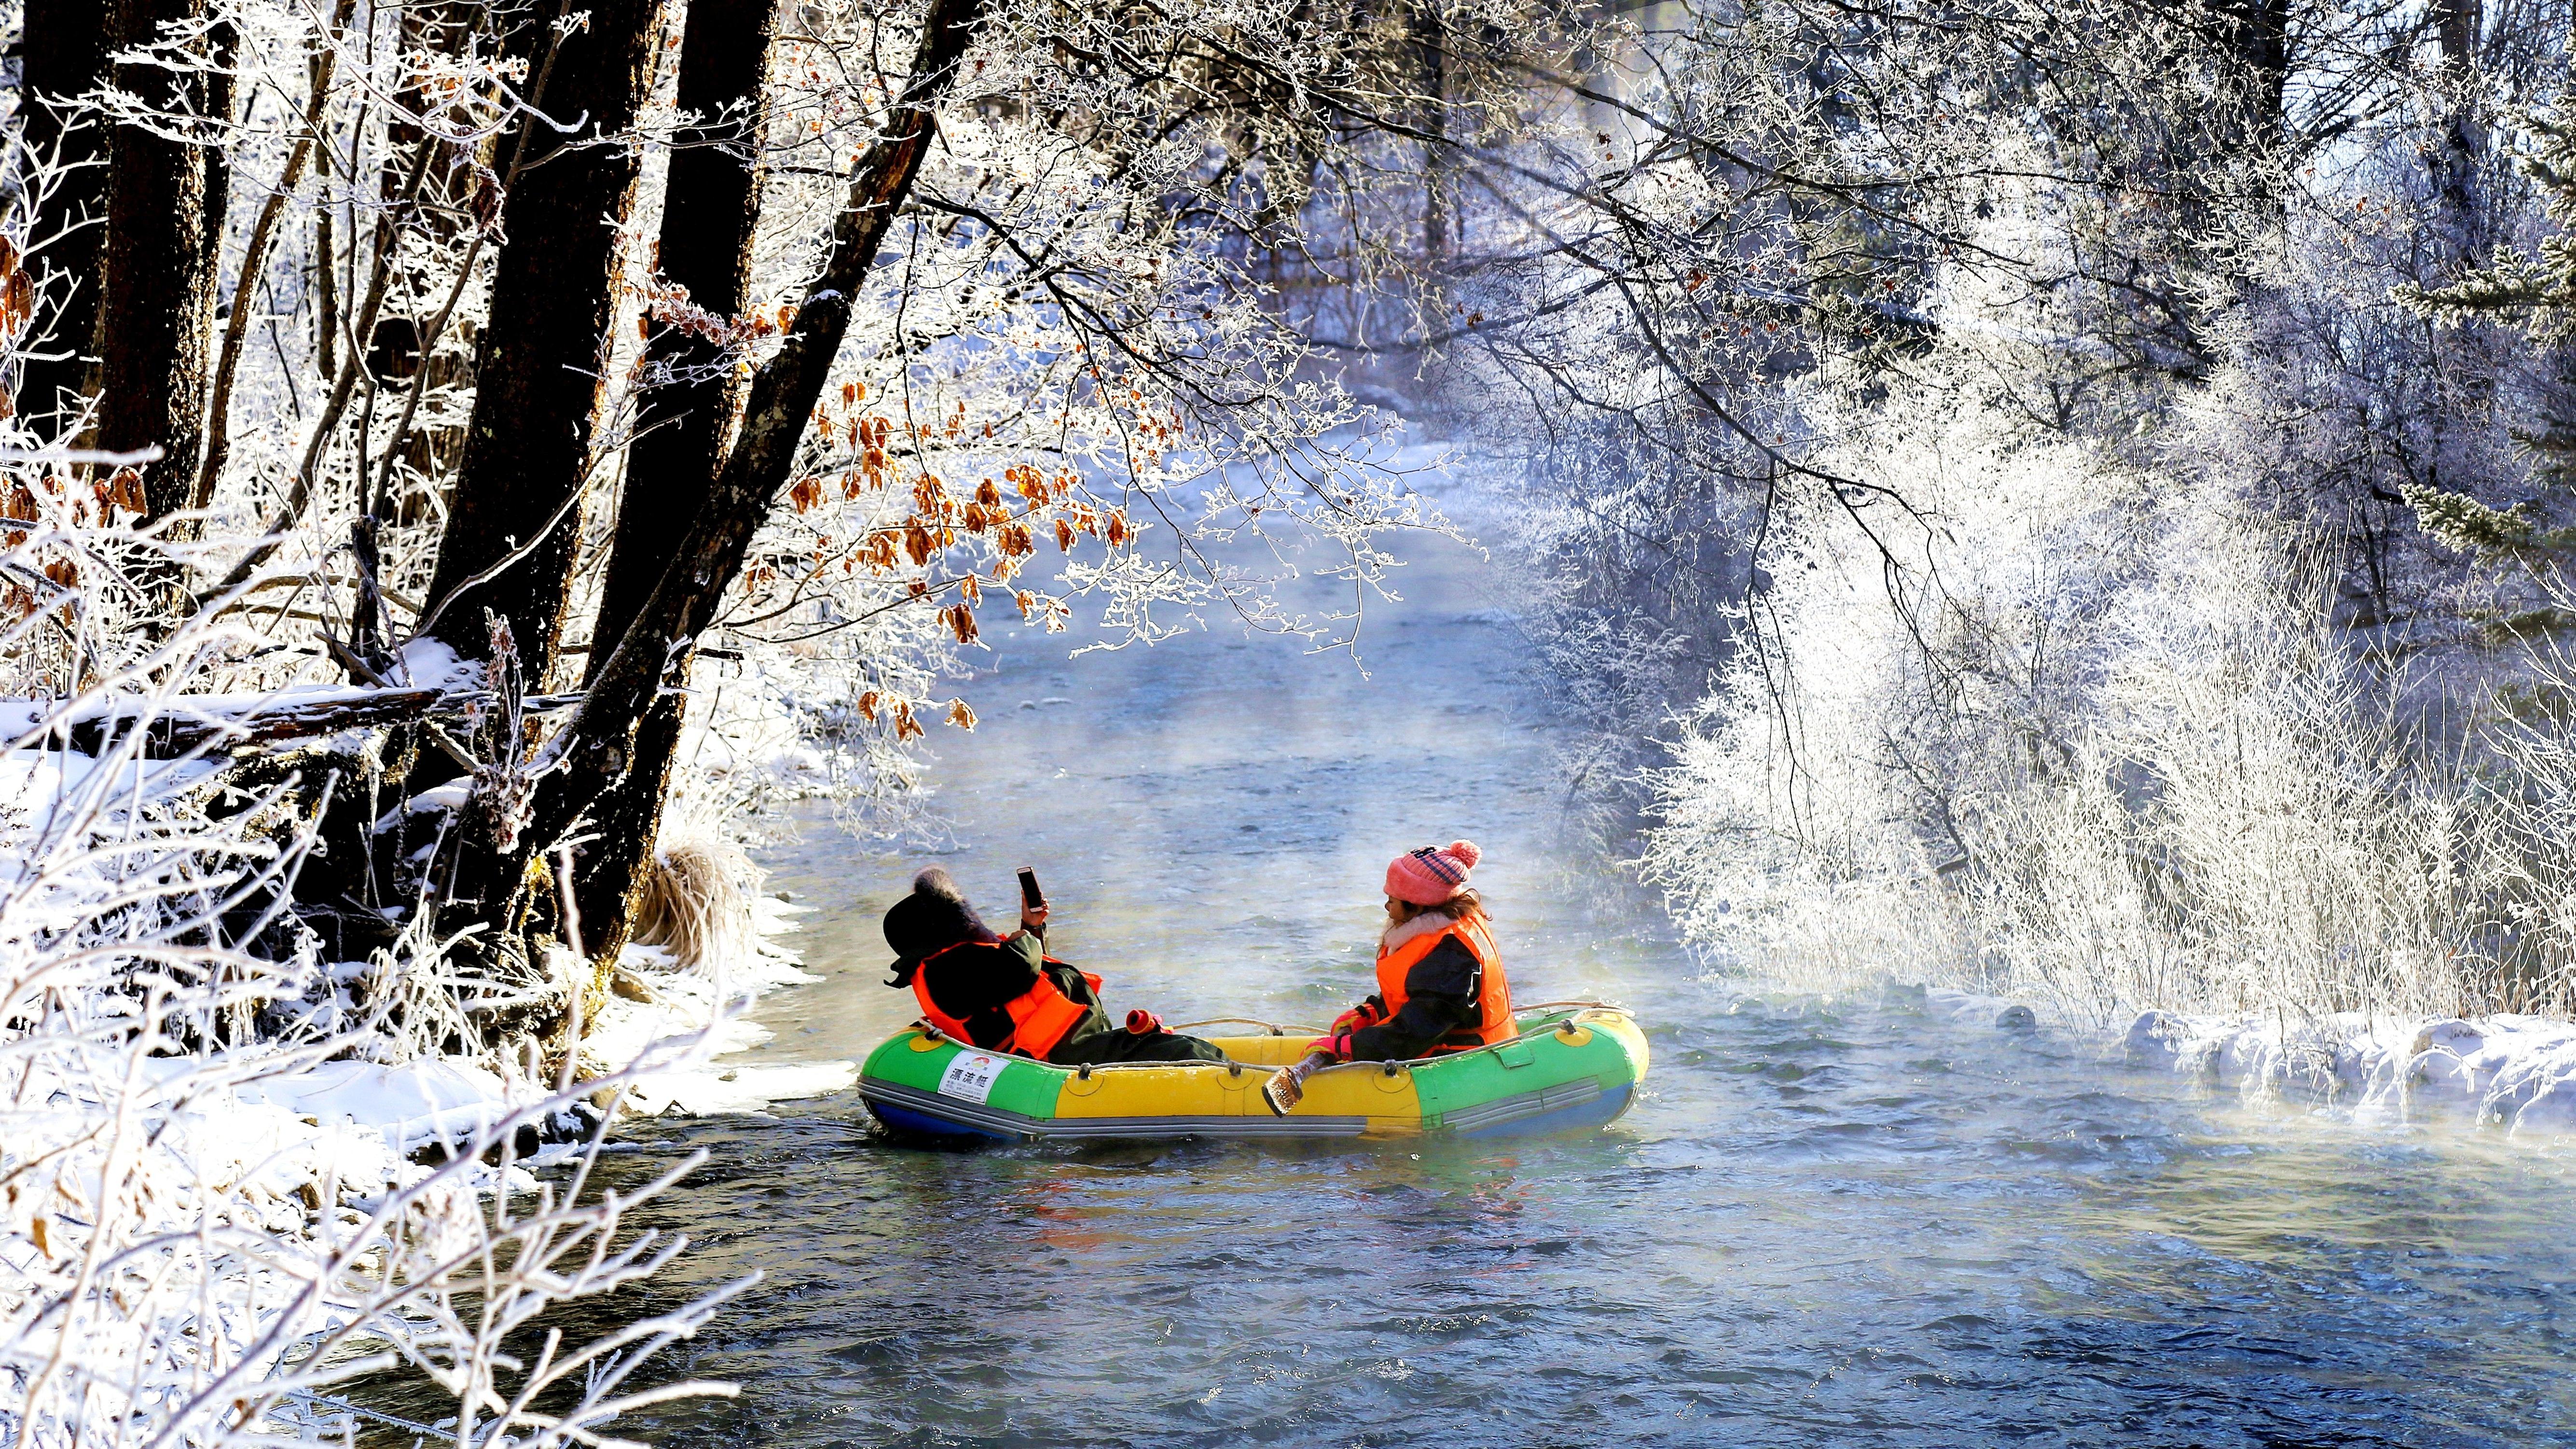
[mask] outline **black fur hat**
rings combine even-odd
[[[921,872],[914,880],[912,893],[895,903],[884,916],[884,934],[896,954],[894,986],[908,986],[922,958],[964,941],[998,939],[983,923],[947,871],[934,866]]]

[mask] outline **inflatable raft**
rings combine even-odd
[[[1394,1138],[1436,1134],[1483,1137],[1591,1130],[1607,1124],[1626,1111],[1649,1063],[1645,1038],[1625,1011],[1594,1003],[1556,1003],[1518,1013],[1514,1040],[1410,1063],[1351,1063],[1326,1068],[1307,1078],[1303,1100],[1285,1116],[1272,1112],[1259,1088],[1275,1069],[1295,1063],[1316,1029],[1272,1027],[1257,1036],[1204,1035],[1230,1058],[1224,1063],[1147,1063],[1068,1067],[976,1049],[918,1023],[879,1046],[862,1067],[857,1088],[873,1113],[892,1130],[918,1135],[1001,1139]]]

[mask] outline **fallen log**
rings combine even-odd
[[[308,699],[290,695],[252,702],[237,710],[209,709],[203,697],[193,702],[186,696],[139,706],[117,706],[74,720],[66,731],[50,732],[41,743],[67,742],[70,749],[96,756],[124,744],[144,759],[175,759],[203,750],[228,750],[423,719],[454,700],[453,708],[462,709],[467,700],[437,688],[399,688],[358,692],[337,691]],[[130,739],[139,729],[140,741]]]
[[[377,688],[346,688],[260,696],[178,695],[160,699],[118,698],[88,710],[67,724],[45,722],[52,706],[21,700],[0,702],[0,712],[15,704],[20,728],[35,731],[26,744],[35,749],[68,749],[96,756],[120,746],[139,729],[143,735],[135,752],[143,759],[174,759],[202,750],[222,752],[399,723],[451,718],[498,700],[487,690],[389,686]],[[527,696],[519,706],[526,713],[546,713],[579,704],[581,694]]]

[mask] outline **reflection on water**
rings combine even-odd
[[[962,843],[945,861],[1000,916],[1014,865],[1035,864],[1058,906],[1058,949],[1108,977],[1111,1008],[1320,1021],[1361,992],[1379,871],[1398,849],[1472,836],[1522,998],[1607,994],[1640,1009],[1656,1054],[1640,1105],[1608,1134],[1495,1147],[1169,1144],[931,1152],[880,1139],[853,1097],[802,1104],[784,1118],[654,1126],[620,1175],[702,1146],[712,1163],[650,1214],[700,1241],[672,1295],[760,1268],[768,1279],[661,1372],[741,1381],[740,1400],[668,1406],[646,1435],[683,1445],[1823,1444],[2576,1445],[2566,1372],[2576,1217],[2562,1157],[2453,1132],[2419,1133],[2201,1100],[2174,1080],[2123,1072],[2048,1034],[1983,1033],[1895,1010],[1750,996],[1699,979],[1653,924],[1556,836],[1543,732],[1519,706],[1511,640],[1462,549],[1416,568],[1407,604],[1372,623],[1369,668],[1218,634],[1071,664],[1044,638],[1001,639],[997,672],[973,686],[984,729],[946,740],[938,777]],[[778,884],[822,909],[803,945],[828,984],[772,998],[773,1057],[855,1056],[911,1015],[907,994],[885,990],[877,917],[916,863],[818,830],[776,859]]]

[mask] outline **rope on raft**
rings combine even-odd
[[[1214,1025],[1237,1024],[1264,1027],[1271,1036],[1320,1035],[1325,1028],[1276,1024],[1254,1018],[1224,1017],[1185,1022],[1166,1029],[1176,1031]],[[1565,1009],[1614,1011],[1626,1016],[1626,1008],[1596,1000],[1562,1000],[1515,1007],[1515,1015]],[[1189,1063],[1136,1061],[1082,1064],[1074,1070],[1086,1080],[1098,1070],[1166,1068]],[[1391,1076],[1399,1069],[1428,1064],[1457,1053],[1387,1062],[1339,1062],[1327,1067],[1380,1066]],[[1244,1071],[1277,1072],[1287,1068],[1239,1061],[1229,1056],[1219,1061],[1198,1064],[1226,1066],[1237,1077]],[[1522,1032],[1505,1042],[1472,1049],[1485,1051],[1569,1029],[1560,1023]],[[914,1028],[934,1039],[952,1039],[924,1019],[913,1022]],[[1055,1065],[1021,1053],[1001,1053],[1045,1065]],[[972,1050],[987,1050],[959,1040],[957,1044]]]
[[[1175,1031],[1222,1025],[1249,1025],[1263,1028],[1270,1036],[1321,1035],[1328,1028],[1294,1024],[1278,1024],[1255,1018],[1221,1017],[1179,1023],[1167,1029]],[[1598,1009],[1624,1012],[1624,1008],[1609,1002],[1585,999],[1552,1001],[1513,1006],[1515,1015],[1559,1009]]]
[[[1206,1026],[1234,1024],[1252,1025],[1264,1028],[1270,1036],[1300,1035],[1321,1035],[1327,1028],[1293,1024],[1283,1025],[1252,1018],[1222,1017],[1180,1023],[1167,1029],[1177,1031]]]

